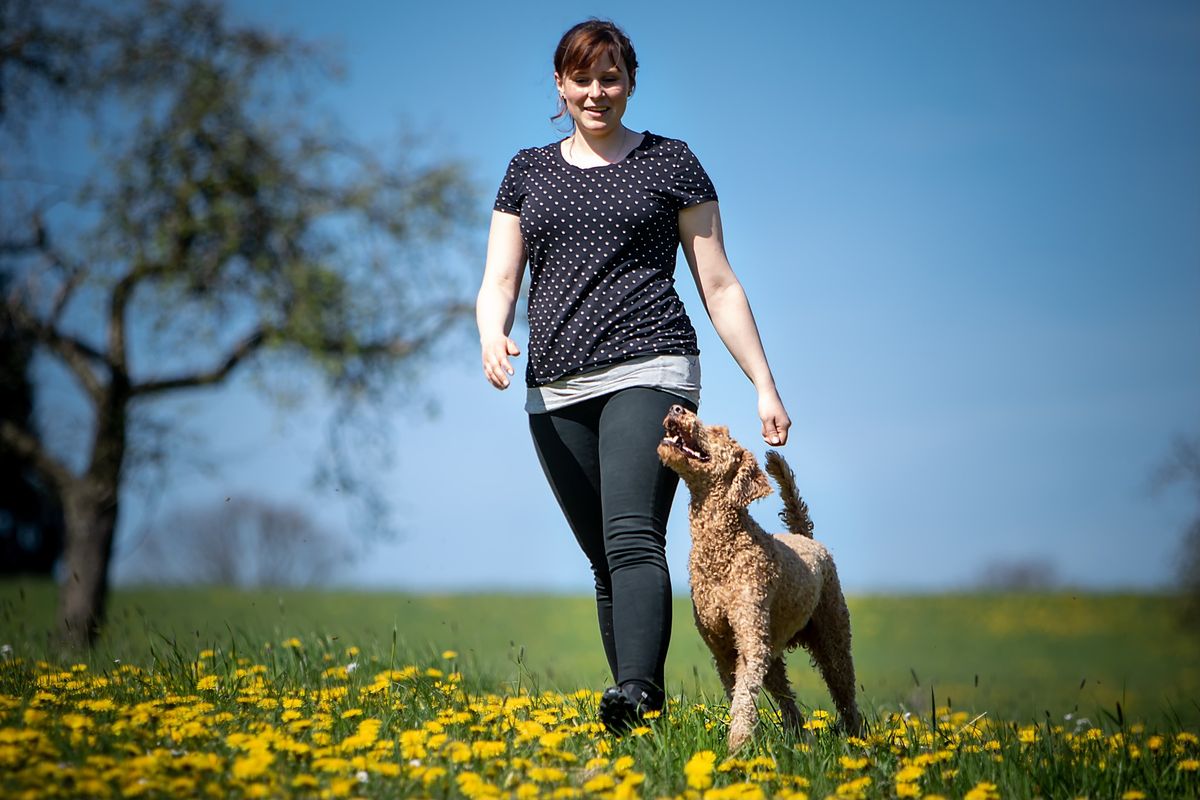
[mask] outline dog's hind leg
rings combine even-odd
[[[802,633],[802,643],[819,669],[841,718],[841,725],[849,734],[856,735],[862,732],[862,722],[856,702],[856,677],[851,652],[851,630],[849,613],[835,573],[826,579],[821,598],[811,620]]]
[[[782,656],[778,656],[771,661],[764,679],[764,686],[779,705],[785,730],[796,734],[802,729],[803,718],[797,706],[794,693],[787,676],[785,663]]]

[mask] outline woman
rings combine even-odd
[[[668,407],[679,402],[695,410],[699,400],[699,363],[695,332],[672,285],[676,254],[680,243],[716,332],[757,389],[763,439],[773,445],[785,445],[790,422],[774,383],[748,302],[724,252],[717,196],[708,176],[684,142],[626,128],[621,121],[636,84],[637,59],[627,36],[613,23],[593,19],[567,30],[555,51],[553,76],[560,95],[559,115],[569,114],[574,125],[571,136],[546,146],[521,150],[510,163],[496,198],[477,313],[485,378],[498,389],[507,388],[519,348],[509,335],[526,262],[530,267],[529,319],[530,333],[526,409],[537,456],[563,512],[593,569],[602,641],[615,683],[601,697],[600,718],[617,735],[664,702],[664,667],[671,626],[671,589],[665,554],[665,530],[678,477],[660,463],[656,453]]]

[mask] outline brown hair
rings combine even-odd
[[[561,38],[554,55],[554,70],[564,81],[573,70],[590,66],[607,53],[615,63],[623,63],[629,75],[631,93],[636,84],[637,59],[633,46],[624,32],[614,22],[592,18],[570,28]],[[566,112],[565,104],[561,99],[558,113],[552,117],[552,121],[561,118]]]

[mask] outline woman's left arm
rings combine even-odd
[[[758,411],[762,424],[762,436],[767,443],[780,446],[786,444],[791,422],[779,396],[747,297],[725,254],[718,202],[712,201],[685,208],[679,212],[679,233],[681,244],[702,301],[716,331],[731,354],[753,384],[758,394]]]

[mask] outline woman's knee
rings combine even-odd
[[[667,571],[667,562],[665,548],[665,535],[661,532],[643,527],[635,529],[624,529],[619,527],[614,530],[606,530],[607,567],[610,575],[626,568],[648,566]]]

